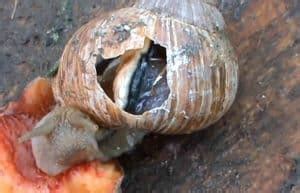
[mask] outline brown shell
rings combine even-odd
[[[238,67],[236,57],[224,31],[224,20],[219,11],[212,5],[198,1],[159,1],[151,2],[144,0],[130,8],[126,8],[105,14],[91,21],[79,29],[67,44],[61,58],[61,65],[53,85],[55,97],[63,105],[69,105],[78,107],[94,116],[100,125],[111,128],[129,128],[142,129],[162,133],[174,134],[189,133],[204,128],[218,120],[230,107],[236,94],[238,79]],[[170,91],[168,98],[160,107],[147,111],[141,115],[133,115],[121,109],[108,97],[98,83],[95,67],[97,56],[101,55],[105,59],[113,58],[121,55],[130,50],[143,48],[146,37],[166,48],[167,56],[167,80]]]

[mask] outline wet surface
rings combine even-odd
[[[214,125],[204,130],[191,135],[175,136],[166,136],[152,135],[145,138],[144,142],[133,151],[124,156],[120,160],[125,170],[126,176],[122,187],[125,192],[189,192],[193,193],[210,192],[288,192],[296,193],[300,191],[299,161],[300,153],[300,53],[300,2],[296,0],[285,1],[273,0],[268,1],[250,0],[219,0],[217,5],[223,14],[228,25],[228,34],[238,54],[240,67],[240,78],[238,94],[234,104],[227,114]],[[19,1],[13,21],[11,17],[14,1],[8,1],[0,0],[0,105],[4,104],[9,100],[15,99],[28,81],[39,75],[45,74],[58,59],[65,44],[75,30],[95,15],[97,10],[111,8],[118,4],[110,1],[105,2],[88,0],[39,1],[29,0]]]

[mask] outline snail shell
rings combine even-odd
[[[74,35],[66,46],[62,56],[59,70],[53,84],[54,96],[61,105],[74,106],[90,114],[101,126],[111,128],[127,128],[147,130],[153,132],[172,134],[190,133],[206,127],[217,121],[230,107],[236,95],[238,79],[238,64],[232,47],[226,36],[224,20],[220,12],[213,5],[200,1],[150,1],[142,0],[133,7],[122,9],[101,15],[81,27]],[[98,58],[109,59],[123,56],[133,51],[136,60],[143,51],[148,39],[166,49],[166,72],[167,82],[170,92],[167,98],[162,105],[137,115],[124,111],[124,104],[115,104],[117,92],[128,91],[131,78],[135,68],[123,69],[118,70],[116,77],[121,81],[114,81],[114,99],[110,98],[97,81],[97,73],[95,67]],[[124,64],[124,68],[129,67]]]

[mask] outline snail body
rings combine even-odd
[[[238,71],[237,59],[224,31],[225,26],[223,18],[219,11],[212,5],[199,1],[177,1],[152,2],[141,1],[133,7],[121,9],[96,18],[79,29],[68,43],[61,58],[61,65],[53,85],[55,97],[63,106],[74,106],[91,115],[102,127],[120,129],[125,128],[146,130],[150,132],[169,134],[177,134],[190,133],[205,128],[218,120],[230,107],[237,91]],[[166,52],[166,78],[170,92],[166,100],[159,106],[139,114],[133,114],[124,110],[124,96],[120,100],[108,96],[97,80],[95,65],[99,56],[105,60],[118,57],[122,57],[130,52],[134,52],[135,56],[142,52],[148,40],[165,48]],[[120,69],[117,73],[113,84],[116,85],[113,94],[130,88],[130,81],[117,81],[121,80],[129,80],[133,75],[134,70],[127,71]],[[137,61],[136,57],[132,57],[131,64]],[[124,64],[124,68],[129,67]],[[123,105],[119,106],[116,102]]]
[[[97,143],[97,135],[101,132],[107,132],[104,130],[100,130],[99,128],[87,115],[76,109],[71,107],[56,107],[42,119],[38,123],[30,132],[24,134],[18,141],[21,142],[31,139],[32,149],[37,166],[44,172],[53,176],[58,174],[70,168],[70,165],[74,165],[86,161],[91,161],[96,159],[105,160],[109,159],[99,150]]]

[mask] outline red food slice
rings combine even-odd
[[[64,173],[58,176],[54,177],[49,176],[42,172],[36,167],[31,148],[30,142],[18,144],[17,140],[23,133],[31,129],[34,125],[39,120],[52,109],[55,104],[52,91],[51,86],[48,80],[41,78],[37,78],[26,87],[19,101],[9,103],[7,106],[0,109],[0,193],[110,193],[117,192],[123,177],[122,169],[118,166],[117,162],[102,163],[96,161],[79,165]]]

